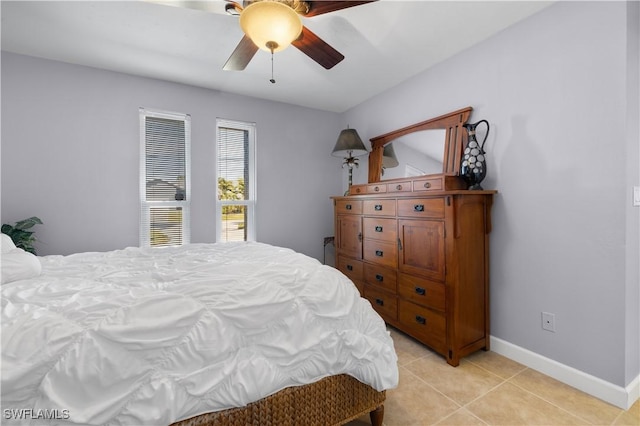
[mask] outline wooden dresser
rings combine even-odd
[[[417,180],[403,184],[398,182],[372,184],[353,187],[351,193],[363,194],[333,198],[335,209],[335,225],[336,267],[355,283],[363,297],[367,298],[386,322],[418,340],[444,356],[449,364],[457,366],[461,357],[480,349],[489,350],[489,235],[491,228],[490,215],[494,191],[439,190],[431,184],[428,188],[413,187]]]

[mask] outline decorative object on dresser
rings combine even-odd
[[[472,109],[468,107],[373,138],[369,162],[369,183],[362,185],[353,185],[350,196],[334,197],[336,267],[351,279],[359,290],[386,322],[418,340],[445,357],[449,364],[457,366],[461,358],[479,349],[489,350],[489,234],[491,230],[491,207],[495,190],[467,191],[465,182],[459,175],[465,136],[464,128]],[[444,129],[442,169],[439,173],[403,178],[381,180],[384,147],[403,136],[431,129]]]
[[[341,131],[334,147],[331,156],[344,157],[343,169],[346,165],[349,169],[349,175],[348,186],[351,187],[352,183],[352,176],[353,168],[359,166],[359,160],[357,157],[367,154],[368,152],[362,140],[355,129],[348,128]]]
[[[469,190],[483,190],[480,184],[484,179],[486,175],[486,162],[484,146],[488,136],[490,127],[486,120],[481,120],[475,123],[463,125],[468,133],[468,141],[464,151],[460,171],[460,175],[469,185]],[[486,126],[486,132],[482,143],[478,142],[476,136],[476,127],[483,122]]]

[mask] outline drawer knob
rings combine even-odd
[[[383,282],[384,278],[381,274],[376,274],[376,276],[375,277],[378,282]]]
[[[360,193],[361,191],[360,187],[359,189],[358,187],[356,190],[356,193]]]
[[[379,298],[376,298],[375,301],[376,304],[380,306],[384,306],[384,300]]]
[[[374,186],[374,191],[377,192],[381,191],[380,190],[380,189],[377,185],[375,188]]]
[[[348,210],[352,210],[352,206],[351,204],[347,204],[346,206],[345,204],[345,209]]]
[[[419,212],[423,212],[424,210],[424,205],[422,204],[418,204],[414,205],[414,211]]]
[[[383,227],[381,226],[375,226],[375,232],[383,232]]]
[[[429,188],[431,187],[431,183],[429,182],[425,182],[424,185],[425,188]]]
[[[402,189],[402,185],[397,185],[396,188],[396,190],[401,191]]]
[[[415,293],[419,295],[424,296],[426,294],[426,290],[423,288],[419,287],[415,287]]]
[[[423,317],[419,315],[416,315],[415,318],[416,322],[422,325],[425,325],[426,323],[426,318]]]
[[[383,251],[379,250],[376,250],[375,253],[376,256],[381,257],[383,256]]]
[[[375,205],[374,207],[375,211],[382,211],[382,207],[383,209],[382,205]]]
[[[353,271],[353,266],[348,264],[349,265],[346,265],[347,270],[352,271]]]

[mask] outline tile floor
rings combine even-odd
[[[399,386],[395,389],[387,391],[384,419],[384,426],[462,425],[640,425],[640,400],[627,412],[611,405],[493,352],[480,351],[463,359],[458,367],[450,367],[443,358],[397,330],[390,328],[399,360],[400,379]],[[349,423],[349,426],[370,425],[368,415]]]

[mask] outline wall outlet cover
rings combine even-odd
[[[542,327],[543,329],[548,331],[555,332],[555,315],[552,313],[546,312],[542,312]]]

